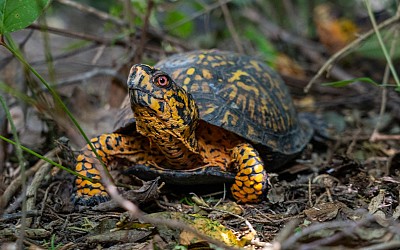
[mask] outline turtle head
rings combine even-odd
[[[131,69],[127,83],[128,85],[131,107],[135,117],[138,131],[143,135],[149,137],[165,137],[165,134],[171,135],[183,142],[186,146],[197,150],[197,143],[195,140],[195,130],[197,126],[199,115],[198,108],[191,94],[175,83],[167,73],[150,66],[142,64],[136,64]]]

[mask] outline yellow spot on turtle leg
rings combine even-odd
[[[235,199],[239,201],[244,203],[251,202],[259,202],[262,198],[266,196],[267,189],[268,185],[267,174],[264,168],[263,162],[256,151],[253,146],[247,143],[243,143],[238,145],[232,149],[231,155],[232,159],[233,169],[238,170],[235,179],[235,183],[231,186],[231,191]]]
[[[79,172],[83,170],[82,169],[83,166],[81,162],[79,162],[75,167],[75,171]],[[81,156],[80,154],[78,157]]]

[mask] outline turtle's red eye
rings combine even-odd
[[[161,87],[163,87],[168,86],[169,82],[169,80],[167,76],[163,75],[156,78],[156,84]]]

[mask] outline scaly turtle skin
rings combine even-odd
[[[212,50],[210,51],[198,51],[174,55],[158,63],[155,67],[141,64],[132,66],[128,80],[129,96],[123,108],[114,133],[101,135],[91,140],[99,155],[106,165],[132,166],[129,172],[150,178],[160,174],[166,182],[182,184],[200,184],[216,182],[233,182],[231,189],[233,197],[240,202],[258,202],[266,196],[268,184],[266,166],[271,170],[278,168],[301,152],[312,136],[312,128],[299,120],[294,108],[286,86],[278,75],[262,62],[254,58],[233,53]],[[108,195],[101,183],[93,183],[77,178],[75,199],[81,204],[93,204],[107,199]],[[98,168],[100,164],[87,144],[77,158],[76,171],[81,174],[96,179],[100,179]]]

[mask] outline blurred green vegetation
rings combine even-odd
[[[161,31],[165,34],[178,38],[191,49],[206,48],[222,48],[236,51],[240,50],[237,46],[242,46],[246,53],[260,54],[269,60],[274,60],[278,50],[288,54],[294,58],[298,53],[296,49],[290,48],[290,45],[273,41],[266,37],[260,29],[260,24],[249,19],[243,12],[251,10],[257,13],[265,20],[294,35],[317,41],[316,22],[313,18],[315,7],[325,4],[333,6],[333,15],[340,19],[345,18],[358,27],[360,32],[370,28],[370,23],[363,0],[348,1],[344,0],[335,1],[323,0],[305,0],[289,1],[273,0],[269,1],[261,0],[217,0],[179,1],[155,0],[153,9],[149,19],[151,27]],[[116,17],[127,20],[123,17],[126,12],[126,2],[120,1],[83,1]],[[129,27],[142,27],[149,0],[130,0],[132,17]],[[376,16],[379,21],[394,15],[398,5],[398,0],[375,1],[371,0]],[[384,59],[379,46],[375,38],[371,38],[358,50],[361,55],[380,59]],[[227,5],[234,30],[228,30],[228,19],[222,9],[221,5]],[[235,43],[232,32],[235,32],[240,39],[240,44]],[[121,30],[121,34],[135,33],[135,30]],[[163,43],[165,51],[171,49],[168,43]],[[385,40],[389,41],[393,38],[388,33]],[[115,27],[111,28],[121,29],[121,27]],[[396,58],[399,52],[395,54]]]

